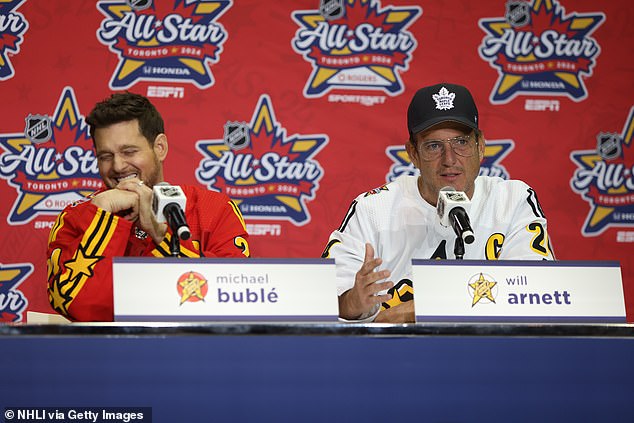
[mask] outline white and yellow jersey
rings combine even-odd
[[[382,306],[383,310],[413,298],[411,259],[455,259],[454,250],[455,234],[452,228],[441,226],[435,207],[426,202],[420,195],[417,185],[417,176],[404,175],[386,185],[358,196],[352,203],[340,227],[332,233],[322,256],[336,259],[338,295],[352,288],[357,271],[362,267],[366,242],[374,247],[376,257],[380,257],[384,262],[378,270],[387,269],[392,273],[390,279],[395,285],[389,292],[393,298]],[[465,245],[464,259],[511,260],[554,260],[547,231],[547,222],[533,189],[520,180],[505,180],[498,177],[480,176],[475,179],[475,189],[469,213],[472,228],[475,235],[475,242]]]

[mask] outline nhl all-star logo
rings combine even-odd
[[[30,263],[20,263],[4,264],[0,263],[0,297],[3,301],[0,301],[0,322],[18,322],[23,321],[23,315],[26,310],[28,305],[28,301],[26,297],[21,291],[17,289],[32,272],[34,266]]]
[[[611,227],[625,227],[634,228],[634,107],[631,107],[622,134],[603,132],[597,136],[597,150],[584,150],[571,152],[570,158],[578,166],[570,182],[572,190],[590,204],[590,210],[581,231],[584,236],[595,236],[600,234]]]
[[[189,82],[200,88],[208,88],[215,82],[209,66],[218,62],[222,47],[227,38],[227,32],[217,20],[231,7],[231,0],[208,1],[204,0],[193,0],[129,1],[111,1],[98,1],[97,7],[105,17],[97,33],[98,40],[119,56],[119,63],[109,84],[112,89],[121,89],[129,87],[140,81]]]
[[[484,157],[480,167],[479,175],[497,176],[506,179],[510,178],[509,172],[501,163],[504,158],[514,149],[514,142],[511,140],[487,140],[485,148]],[[404,145],[396,145],[386,147],[386,155],[393,162],[386,177],[386,181],[390,182],[402,175],[412,175],[417,176],[421,173],[410,160]]]
[[[471,299],[471,308],[478,304],[496,304],[495,300],[498,294],[498,284],[493,277],[487,274],[479,273],[471,277],[467,283],[467,289]]]
[[[19,53],[20,49],[20,45],[24,39],[24,35],[29,27],[28,22],[21,13],[16,10],[27,0],[5,0],[0,3],[0,81],[4,81],[13,77],[15,73],[10,57],[9,52],[15,54]]]
[[[79,112],[73,89],[66,86],[52,115],[31,114],[26,118],[27,126],[25,132],[7,133],[0,133],[0,146],[3,151],[0,155],[0,178],[7,180],[8,184],[16,189],[17,197],[7,217],[8,223],[14,225],[25,224],[40,215],[57,215],[68,205],[101,188],[103,184],[98,174],[97,162],[83,117]]]
[[[321,97],[331,89],[356,90],[377,90],[395,96],[403,92],[403,84],[399,75],[408,69],[411,56],[417,45],[416,39],[407,29],[422,13],[422,9],[416,6],[404,7],[390,7],[381,8],[379,1],[361,0],[330,1],[322,0],[319,10],[302,10],[291,13],[293,18],[299,27],[292,41],[292,48],[313,66],[313,70],[304,89],[304,95],[309,98]]]
[[[205,276],[200,273],[192,271],[188,271],[187,273],[183,274],[178,278],[177,285],[177,291],[180,298],[179,305],[180,306],[187,302],[194,302],[205,301],[209,288],[208,281]]]
[[[493,104],[507,103],[517,96],[523,94],[549,96],[566,96],[575,101],[581,101],[588,97],[587,90],[583,80],[592,76],[592,71],[600,51],[600,46],[591,35],[605,20],[605,16],[602,12],[566,14],[564,9],[557,0],[532,0],[532,2],[508,2],[505,17],[480,19],[479,25],[486,34],[479,48],[480,57],[497,70],[499,76],[491,94],[490,99]]]
[[[267,95],[262,95],[255,110],[249,126],[228,122],[223,139],[197,141],[196,147],[203,157],[196,171],[197,180],[212,190],[224,192],[236,202],[245,218],[249,219],[276,220],[287,220],[298,226],[308,223],[310,219],[307,202],[314,199],[324,172],[319,162],[313,158],[329,142],[326,134],[287,136],[286,131],[276,119],[271,101]],[[236,143],[240,145],[240,149],[232,148]],[[227,136],[227,128],[232,129],[231,133]]]

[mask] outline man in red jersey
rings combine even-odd
[[[51,231],[48,246],[48,290],[50,303],[57,312],[74,321],[113,321],[112,258],[116,256],[170,256],[171,231],[167,224],[158,222],[151,210],[152,186],[163,182],[163,163],[169,150],[162,117],[146,97],[131,93],[118,93],[97,104],[87,118],[96,153],[100,175],[106,187],[67,207],[59,215]],[[250,255],[245,224],[238,208],[226,195],[193,186],[181,186],[187,199],[185,216],[191,232],[190,239],[180,241],[180,257],[246,257]]]

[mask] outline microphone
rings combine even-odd
[[[167,222],[173,233],[177,234],[180,239],[185,240],[190,239],[191,232],[187,224],[184,213],[187,199],[183,191],[180,186],[171,185],[166,182],[162,182],[155,185],[153,188],[152,211],[159,223]]]
[[[473,243],[475,239],[473,231],[471,227],[468,212],[470,208],[471,202],[465,193],[461,191],[456,191],[452,186],[446,186],[440,190],[437,205],[437,213],[439,217],[441,225],[447,227],[451,226],[458,237],[462,239],[467,244]]]

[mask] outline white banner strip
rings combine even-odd
[[[504,261],[454,260],[450,261],[430,260],[413,260],[413,279],[416,321],[476,321],[489,322],[512,321],[541,322],[625,322],[625,308],[621,272],[619,262],[541,261]]]
[[[122,257],[113,259],[113,280],[115,321],[220,321],[233,320],[274,321],[337,321],[338,307],[334,259],[213,259],[209,258],[193,259],[168,259]]]

